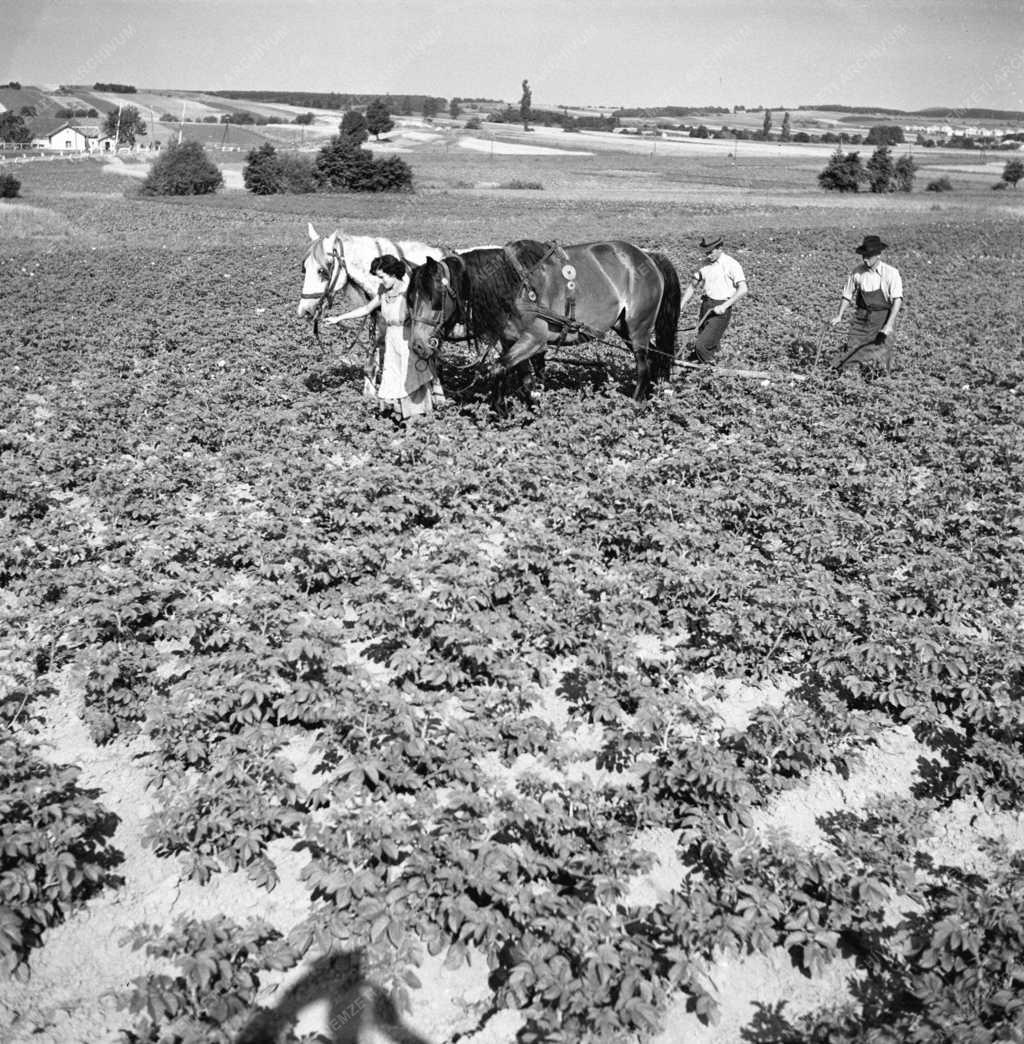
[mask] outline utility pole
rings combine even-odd
[[[119,102],[118,109],[118,115],[116,123],[115,136],[115,143],[114,150],[116,155],[119,148],[120,140],[120,129],[122,110],[122,106]]]

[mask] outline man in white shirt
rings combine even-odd
[[[747,295],[748,289],[743,271],[739,263],[723,251],[723,239],[719,236],[700,240],[700,247],[705,257],[705,264],[694,273],[681,299],[681,309],[685,307],[697,291],[701,294],[697,334],[692,357],[703,363],[714,363],[722,336],[729,323],[732,307]]]
[[[893,333],[896,319],[902,307],[903,295],[902,280],[898,269],[880,260],[880,253],[888,246],[877,235],[867,235],[854,251],[862,256],[862,262],[850,273],[844,288],[838,314],[831,321],[832,326],[839,326],[851,304],[856,310],[836,366],[841,370],[846,364],[863,364],[877,360],[883,362],[888,369],[891,358],[891,347],[886,343]]]

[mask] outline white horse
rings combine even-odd
[[[362,304],[377,294],[380,286],[380,278],[370,273],[370,265],[375,258],[390,254],[412,266],[421,265],[430,257],[441,261],[446,251],[418,241],[393,241],[385,237],[343,235],[338,229],[321,238],[310,221],[307,227],[311,245],[302,263],[304,276],[301,298],[297,308],[297,315],[317,323],[336,295],[344,295],[352,304]]]

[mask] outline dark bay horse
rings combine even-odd
[[[430,258],[413,271],[408,292],[412,350],[428,355],[459,325],[467,337],[501,345],[501,355],[491,369],[495,405],[501,405],[507,375],[517,374],[528,402],[531,377],[527,361],[554,345],[567,345],[602,339],[612,330],[632,347],[636,364],[635,400],[648,396],[652,382],[668,378],[675,354],[681,292],[677,273],[667,258],[624,241],[592,242],[565,246],[521,239],[499,248],[479,248],[438,260]]]

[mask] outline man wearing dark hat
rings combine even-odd
[[[868,234],[854,251],[861,255],[862,261],[851,273],[847,280],[837,316],[831,320],[833,326],[840,325],[851,303],[856,310],[845,343],[840,350],[838,369],[849,363],[863,364],[879,358],[889,359],[891,351],[886,343],[893,333],[896,319],[902,306],[903,294],[902,280],[898,269],[880,260],[880,253],[888,246],[877,236]]]
[[[747,286],[743,270],[737,261],[723,251],[723,241],[720,236],[700,240],[700,247],[704,254],[706,263],[693,274],[681,300],[681,309],[685,307],[697,291],[701,293],[697,335],[692,357],[704,363],[713,363],[716,359],[721,338],[729,323],[732,307],[747,294]]]

